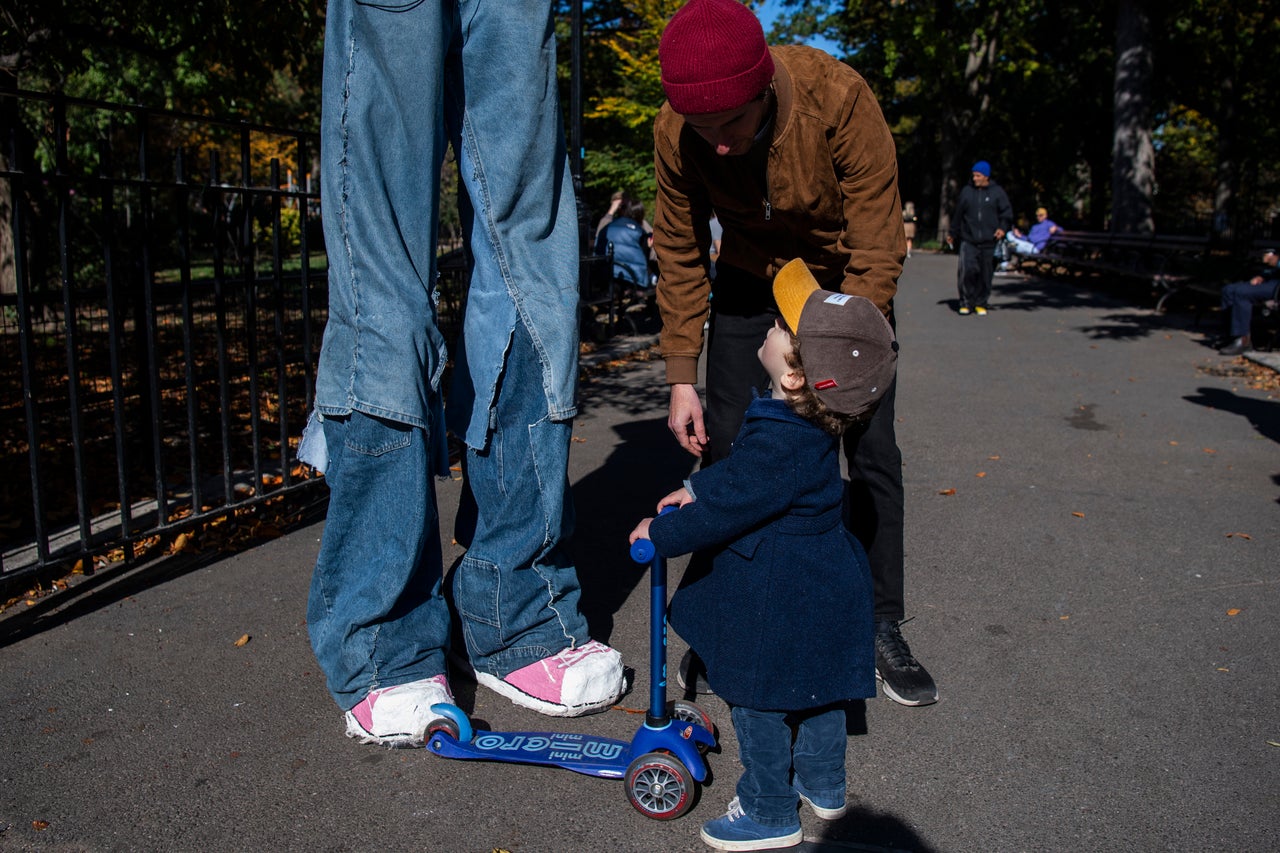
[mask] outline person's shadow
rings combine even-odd
[[[614,615],[619,611],[636,584],[645,581],[647,566],[634,563],[629,556],[628,535],[642,518],[654,515],[658,499],[680,487],[695,463],[693,458],[677,445],[667,427],[665,416],[625,422],[613,427],[622,442],[600,466],[579,480],[573,487],[576,516],[574,555],[583,591],[581,608],[590,626],[592,636],[602,639],[611,636]]]
[[[1223,389],[1210,387],[1201,387],[1196,394],[1183,396],[1186,401],[1202,406],[1239,415],[1245,417],[1260,435],[1274,442],[1280,443],[1280,402],[1244,397]]]

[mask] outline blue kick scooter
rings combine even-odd
[[[665,821],[685,814],[695,803],[698,786],[708,776],[704,754],[715,745],[714,723],[698,705],[682,700],[666,701],[667,596],[666,591],[666,563],[649,540],[638,540],[631,546],[631,556],[637,563],[650,565],[651,585],[650,654],[651,685],[650,702],[645,721],[630,742],[610,738],[573,733],[476,731],[463,710],[447,702],[433,705],[431,711],[440,716],[427,727],[426,749],[446,758],[555,766],[592,776],[624,779],[628,801],[644,816]]]

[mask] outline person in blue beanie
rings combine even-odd
[[[823,290],[801,259],[795,259],[781,268],[772,287],[782,318],[767,333],[757,355],[770,378],[769,392],[753,399],[727,458],[690,475],[685,486],[660,499],[657,508],[678,507],[677,511],[640,521],[630,539],[649,538],[663,557],[707,550],[712,558],[700,577],[686,577],[671,600],[670,624],[702,658],[710,686],[730,706],[744,770],[726,814],[703,825],[701,839],[718,850],[757,850],[798,845],[803,838],[796,807],[803,801],[821,818],[834,821],[846,812],[845,702],[876,695],[872,583],[866,553],[841,520],[843,486],[839,460],[840,435],[849,427],[867,421],[895,377],[898,346],[888,321],[870,299]]]
[[[972,182],[961,190],[951,221],[947,242],[952,247],[959,240],[959,264],[958,268],[959,314],[985,315],[988,310],[994,272],[994,249],[1012,226],[1012,209],[1006,193],[991,177],[991,166],[986,160],[979,160],[972,166]]]

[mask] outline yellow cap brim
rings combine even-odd
[[[777,274],[773,283],[773,292],[775,300],[784,319],[792,333],[798,333],[801,312],[810,294],[819,289],[818,283],[803,261],[797,258],[784,265]]]

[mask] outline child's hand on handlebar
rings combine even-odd
[[[634,530],[631,533],[629,537],[629,544],[634,544],[637,540],[649,538],[649,526],[653,519],[652,517],[648,517],[641,520]]]
[[[671,511],[695,500],[686,487],[682,487],[661,499],[657,505],[657,510],[660,515],[665,511]],[[629,545],[640,539],[649,539],[649,528],[654,517],[648,517],[641,520],[629,536]]]
[[[666,507],[673,507],[678,508],[695,500],[686,487],[682,487],[664,497],[658,502],[657,509],[659,513]]]

